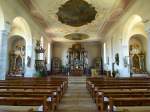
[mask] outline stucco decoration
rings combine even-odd
[[[25,72],[24,70],[25,74],[24,73],[25,77],[31,77],[33,74],[34,70],[34,66],[31,64],[32,66],[29,68],[27,65],[28,60],[27,59],[28,56],[32,58],[33,51],[32,44],[32,37],[30,27],[28,23],[25,19],[26,18],[24,18],[20,16],[19,16],[15,18],[14,19],[12,23],[11,30],[9,34],[9,39],[13,38],[14,36],[18,36],[22,37],[25,41],[26,45],[25,43],[25,49],[26,47],[25,52]]]
[[[67,35],[66,34],[65,38],[71,40],[81,40],[88,39],[90,37],[86,34],[80,33],[72,33]]]
[[[26,42],[25,44],[25,39],[21,37],[17,36],[15,36],[11,38],[10,43],[9,59],[9,75],[14,76],[24,76],[25,64],[25,46]]]
[[[125,46],[128,46],[129,41],[132,36],[137,34],[144,35],[142,36],[147,37],[146,33],[144,29],[145,26],[144,25],[142,17],[138,15],[132,15],[127,21],[124,27],[123,32],[123,43],[121,43]]]
[[[92,8],[92,5],[87,3],[86,1],[80,0],[70,0],[68,1],[63,5],[60,7],[58,12],[56,13],[58,17],[58,20],[65,24],[72,26],[78,27],[84,25],[93,21],[94,19],[95,21],[95,17],[97,12],[93,6]]]

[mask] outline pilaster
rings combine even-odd
[[[8,64],[7,66],[8,62],[8,37],[9,31],[7,30],[1,30],[0,33],[0,80],[4,80],[7,73],[8,68]]]
[[[147,43],[147,56],[145,57],[147,57],[146,61],[147,63],[146,64],[147,68],[146,68],[149,73],[150,73],[150,28],[149,28],[145,30],[147,33],[148,37],[147,40],[148,38]]]

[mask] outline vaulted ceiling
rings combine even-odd
[[[134,0],[84,0],[92,9],[96,11],[95,16],[90,22],[86,22],[86,24],[78,25],[71,25],[65,24],[61,21],[59,20],[58,15],[59,10],[62,9],[63,5],[64,7],[66,3],[67,2],[72,0],[23,0],[24,5],[25,3],[26,8],[30,13],[35,21],[43,27],[46,34],[55,41],[72,41],[72,40],[71,40],[64,38],[66,35],[78,33],[76,34],[83,34],[88,35],[89,38],[88,38],[84,40],[76,40],[78,39],[73,40],[74,41],[100,41],[110,29],[128,9],[132,4]],[[70,19],[72,15],[72,20],[74,20],[82,17],[82,14],[80,9],[79,12],[75,12],[75,13],[80,14],[81,17],[75,17],[75,15],[73,11],[73,9],[69,9],[71,7],[70,5],[68,9],[70,15],[66,15],[66,13],[64,13],[65,18],[67,17]],[[77,10],[75,11],[78,11],[78,8],[75,8],[76,6],[75,2],[73,8]],[[85,8],[83,7],[78,5],[77,6],[82,9]],[[84,13],[83,15],[85,16],[86,14]],[[61,14],[63,14],[62,11]],[[69,20],[64,20],[67,21]]]

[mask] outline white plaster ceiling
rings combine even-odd
[[[52,38],[52,40],[57,41],[71,41],[64,38],[65,35],[72,33],[84,33],[88,35],[89,35],[90,38],[86,40],[81,40],[84,41],[99,41],[103,38],[102,37],[100,34],[101,31],[99,30],[103,30],[103,28],[107,22],[116,22],[115,18],[119,16],[122,11],[124,7],[124,6],[121,4],[125,2],[125,0],[88,0],[84,0],[86,1],[94,7],[95,7],[96,11],[97,11],[96,18],[95,20],[94,20],[90,23],[86,25],[84,25],[80,27],[74,27],[67,25],[63,24],[59,21],[58,20],[56,13],[57,13],[60,6],[64,4],[64,3],[69,0],[29,0],[31,1],[34,8],[31,11],[31,7],[30,9],[31,13],[36,17],[39,17],[39,20],[43,21],[44,20],[46,24],[45,31],[49,36],[49,38]],[[127,1],[129,1],[130,0],[126,0]]]

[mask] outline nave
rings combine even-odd
[[[0,112],[82,112],[150,112],[150,63],[150,5],[150,0],[0,0]]]
[[[150,93],[149,89],[150,89],[149,77],[141,77],[123,78],[97,77],[75,76],[70,76],[66,77],[62,76],[50,76],[52,77],[40,78],[9,78],[4,81],[0,81],[1,86],[0,87],[0,112],[150,112]],[[46,98],[42,99],[46,96]]]
[[[68,85],[69,83],[68,89],[61,102],[56,112],[98,112],[98,110],[95,103],[94,102],[91,97],[86,88],[86,78],[85,76],[79,77],[81,76],[72,77],[70,76],[68,80]]]

